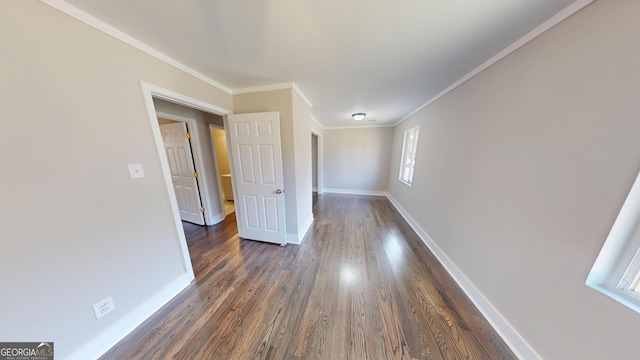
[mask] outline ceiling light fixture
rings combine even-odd
[[[352,116],[356,121],[360,121],[364,119],[366,115],[365,113],[356,113],[352,114]]]

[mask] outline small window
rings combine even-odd
[[[617,288],[635,299],[640,300],[640,250],[635,252],[636,253],[628,267],[619,283]]]
[[[402,154],[399,178],[400,181],[410,186],[411,186],[413,178],[416,154],[419,132],[419,127],[415,127],[405,131],[404,134]]]
[[[591,287],[634,310],[640,313],[640,174],[631,189],[613,226],[588,276],[586,284]]]

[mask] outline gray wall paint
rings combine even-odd
[[[3,3],[0,13],[0,92],[3,102],[0,108],[1,164],[12,176],[5,176],[0,191],[0,285],[0,297],[3,309],[0,339],[20,341],[48,340],[56,343],[56,358],[65,359],[135,310],[173,281],[185,275],[182,255],[161,170],[148,112],[143,99],[140,81],[144,81],[229,110],[232,106],[231,96],[168,65],[81,23],[38,1],[11,1]],[[99,320],[95,319],[91,306],[108,296],[113,296],[116,310]],[[131,181],[127,167],[128,163],[142,163],[147,178]]]
[[[324,130],[323,143],[323,174],[325,190],[331,189],[365,191],[386,192],[388,187],[388,179],[391,149],[393,141],[393,128],[381,128],[328,129]]]
[[[389,179],[391,193],[447,255],[544,359],[635,359],[639,355],[634,344],[640,331],[640,315],[584,285],[585,279],[640,168],[640,106],[638,87],[640,80],[640,49],[637,45],[640,28],[640,2],[632,0],[597,1],[397,126],[394,136],[392,163]],[[403,131],[416,125],[421,125],[413,188],[397,181]]]

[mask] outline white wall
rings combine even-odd
[[[324,129],[323,144],[323,174],[325,191],[332,192],[373,193],[382,193],[387,191],[390,160],[390,152],[393,142],[393,128],[385,127],[370,127],[368,128],[334,129]]]
[[[322,136],[324,132],[324,128],[317,122],[317,120],[312,117],[311,116],[310,123],[310,128],[312,132],[320,136]]]
[[[0,190],[0,297],[3,306],[0,339],[15,341],[55,341],[56,358],[66,358],[133,313],[146,311],[149,300],[166,290],[169,283],[184,280],[186,271],[155,144],[148,112],[142,95],[141,80],[229,110],[233,106],[230,95],[83,24],[37,1],[7,1],[0,12],[0,96],[3,100],[0,109],[1,162],[5,171]],[[95,319],[91,306],[107,296],[113,296],[116,310],[99,320]],[[147,178],[131,181],[127,167],[128,163],[142,163]]]
[[[640,327],[640,315],[586,286],[585,279],[640,168],[640,105],[638,87],[640,83],[640,49],[637,45],[640,32],[640,2],[633,0],[595,2],[399,125],[394,134],[392,164],[389,178],[391,194],[543,359],[638,359],[636,343]],[[416,125],[421,125],[413,188],[397,181],[403,131]]]
[[[281,140],[283,163],[286,222],[288,241],[296,243],[302,240],[302,236],[312,218],[311,199],[311,177],[310,140],[309,136],[311,132],[309,123],[310,111],[308,104],[304,103],[300,96],[291,89],[275,90],[233,95],[234,110],[235,114],[274,111],[278,111],[280,115]]]
[[[310,128],[313,135],[313,140],[315,145],[312,145],[312,149],[316,151],[316,153],[312,154],[313,160],[315,163],[311,165],[316,167],[313,168],[316,172],[313,175],[312,188],[320,194],[324,193],[324,171],[323,148],[323,142],[324,128],[319,124],[315,118],[311,117],[310,124]]]
[[[313,220],[312,205],[312,179],[311,140],[310,136],[311,132],[311,107],[297,91],[293,91],[292,98],[294,137],[294,151],[296,171],[297,220],[298,222],[298,231],[297,238],[298,242],[302,242],[304,236],[310,227]]]
[[[188,124],[198,130],[194,132],[192,139],[192,144],[196,143],[200,145],[194,148],[195,152],[193,157],[200,157],[204,167],[197,170],[204,176],[200,176],[199,181],[203,182],[200,186],[200,195],[204,202],[206,225],[212,225],[222,221],[225,217],[225,213],[221,198],[220,187],[220,179],[216,168],[217,164],[217,160],[214,154],[214,146],[210,132],[210,124],[222,122],[222,117],[214,114],[210,114],[194,109],[160,99],[154,99],[154,105],[157,112],[168,114],[177,115],[176,119],[185,118],[194,120],[196,124],[192,123]],[[228,160],[226,164],[228,166]]]
[[[312,177],[312,190],[317,192],[318,188],[318,136],[312,133],[311,138],[311,155]]]

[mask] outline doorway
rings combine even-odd
[[[224,126],[215,125],[211,124],[210,128],[213,139],[213,143],[215,148],[216,159],[220,176],[220,181],[225,214],[227,216],[235,212],[233,185],[233,181],[229,163],[230,159],[229,157],[225,131]]]
[[[159,125],[161,129],[162,137],[170,169],[173,187],[176,197],[180,214],[181,220],[199,225],[205,225],[204,210],[197,173],[202,172],[197,166],[193,155],[195,151],[191,142],[191,133],[192,131],[187,123],[165,119],[158,116]]]
[[[194,177],[196,178],[202,204],[199,210],[203,212],[204,218],[204,224],[188,220],[188,221],[203,225],[211,225],[221,222],[226,216],[224,206],[218,166],[218,159],[216,152],[215,140],[210,134],[211,126],[219,126],[224,128],[224,117],[161,99],[153,98],[154,107],[158,117],[179,123],[185,123],[189,128],[189,140],[193,146]],[[167,153],[162,155],[168,160],[171,179],[175,181],[174,171],[171,167],[171,160]],[[183,214],[180,204],[182,193],[175,191],[181,215]],[[164,134],[162,134],[164,143]],[[183,215],[181,219],[185,220]]]
[[[182,257],[182,264],[188,281],[192,281],[195,277],[175,192],[173,189],[170,168],[167,158],[158,121],[159,116],[170,120],[186,122],[193,125],[193,132],[194,148],[200,150],[194,157],[195,162],[202,170],[200,177],[201,181],[199,186],[203,200],[203,205],[206,222],[211,225],[221,221],[225,218],[222,201],[220,185],[218,180],[219,174],[215,160],[208,161],[205,167],[204,157],[214,158],[214,149],[212,142],[212,136],[207,136],[210,132],[208,123],[198,122],[191,117],[168,113],[163,113],[160,103],[164,103],[179,107],[184,110],[214,116],[221,119],[232,111],[147,83],[142,82],[141,86],[156,147],[158,153],[164,181],[166,194],[169,202],[176,236]],[[220,125],[224,126],[222,120]]]
[[[322,136],[312,131],[311,136],[311,142],[312,150],[311,148],[312,170],[312,192],[314,193],[323,194],[322,167]]]

